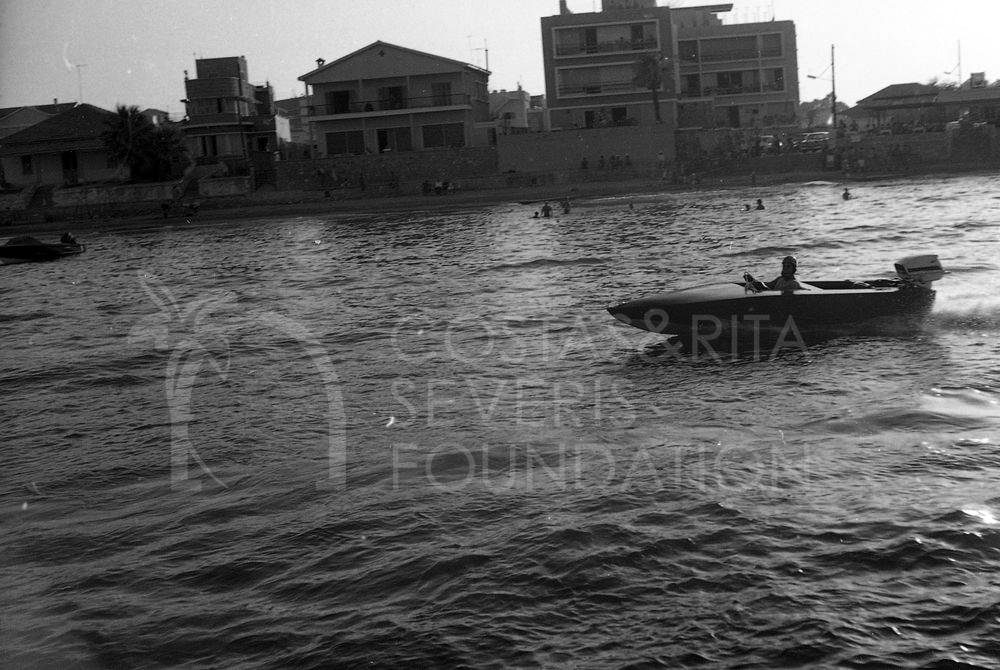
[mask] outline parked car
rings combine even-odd
[[[802,140],[798,145],[799,151],[808,152],[823,151],[826,147],[828,142],[831,137],[830,131],[815,132],[807,133],[803,136]]]

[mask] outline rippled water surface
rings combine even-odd
[[[0,665],[7,667],[316,667],[349,666],[739,667],[824,666],[994,667],[1000,654],[1000,279],[1000,178],[970,177],[862,184],[846,202],[835,184],[777,186],[753,192],[708,191],[579,200],[570,214],[544,221],[529,218],[537,203],[379,214],[336,214],[118,231],[78,230],[88,252],[56,263],[0,267],[0,394],[4,426],[0,480]],[[782,255],[795,253],[804,280],[889,276],[894,259],[921,252],[938,253],[948,271],[929,319],[917,330],[851,335],[752,357],[678,352],[660,337],[618,324],[603,308],[624,298],[743,274],[777,275]],[[744,214],[741,204],[759,196],[769,209]]]

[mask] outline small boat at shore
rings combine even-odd
[[[687,336],[700,339],[732,333],[785,333],[793,327],[797,332],[813,330],[829,332],[899,317],[921,317],[931,310],[935,295],[931,283],[943,277],[944,271],[936,254],[905,257],[894,264],[897,278],[879,278],[860,281],[840,280],[800,282],[801,289],[790,291],[771,290],[747,274],[742,282],[716,283],[677,290],[612,305],[606,309],[619,321],[649,332]]]
[[[67,256],[76,255],[85,251],[85,246],[76,242],[71,236],[64,235],[63,240],[58,243],[46,243],[30,236],[23,236],[12,238],[0,246],[0,265],[8,265],[22,263],[51,261]]]

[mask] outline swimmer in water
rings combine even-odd
[[[853,196],[850,194],[849,189],[845,188],[843,193],[842,196],[843,200],[847,200],[852,199]]]
[[[757,199],[756,201],[756,205],[755,209],[758,210],[764,210],[765,208],[763,204],[762,199]]]

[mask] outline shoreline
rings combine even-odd
[[[69,218],[7,225],[0,228],[8,236],[61,231],[86,232],[135,230],[162,226],[174,228],[214,221],[246,220],[259,218],[366,212],[428,211],[447,210],[478,205],[520,204],[527,208],[545,201],[556,202],[562,198],[576,200],[615,196],[644,196],[712,190],[760,189],[783,185],[824,181],[836,186],[861,184],[887,180],[957,177],[977,174],[988,175],[998,173],[980,165],[973,168],[886,174],[848,174],[826,171],[758,175],[755,183],[746,175],[709,175],[697,184],[678,184],[640,179],[452,192],[441,195],[408,194],[363,196],[337,199],[324,197],[321,192],[268,192],[264,195],[202,201],[201,208],[195,216],[173,215],[165,218],[149,203],[150,211],[103,218]]]

